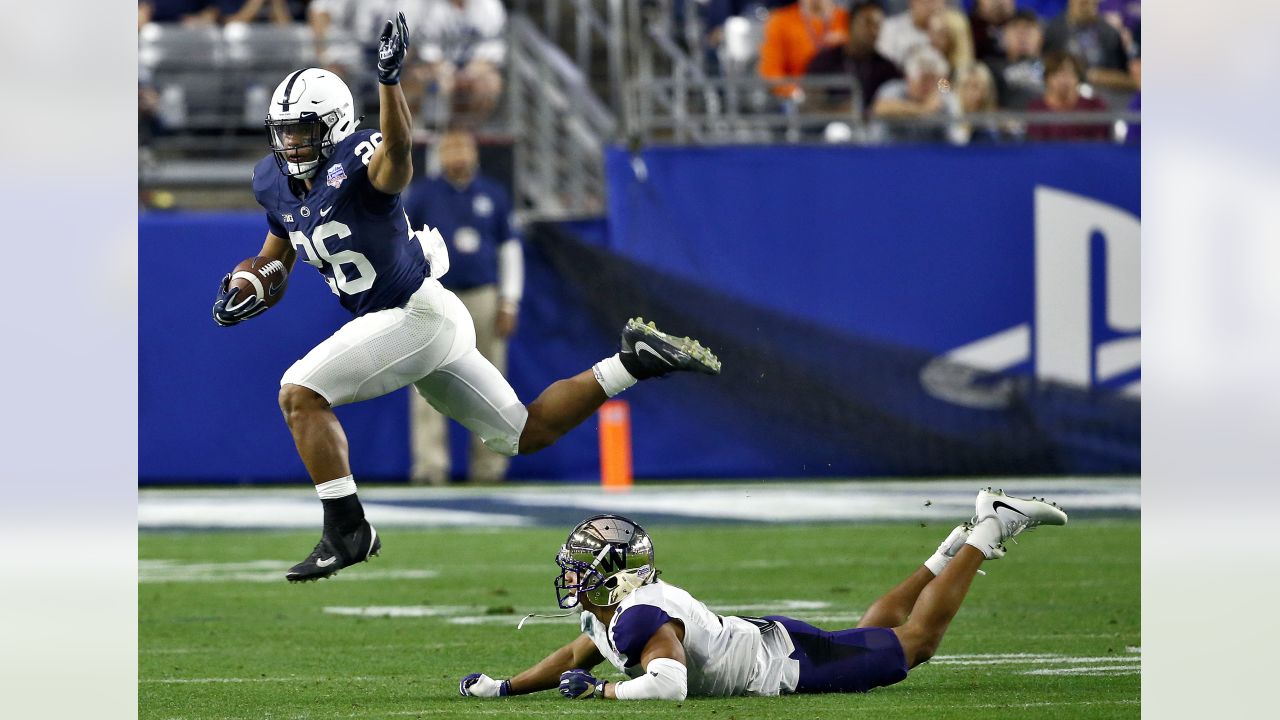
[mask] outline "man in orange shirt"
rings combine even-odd
[[[847,38],[848,14],[846,10],[835,5],[834,0],[799,0],[795,4],[772,11],[766,23],[758,67],[761,77],[774,84],[773,93],[779,97],[802,99],[799,87],[781,80],[803,76],[810,61],[816,53],[828,47],[843,45]]]

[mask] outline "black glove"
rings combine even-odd
[[[231,273],[227,273],[222,280],[213,307],[213,318],[217,324],[224,327],[231,326],[255,316],[268,309],[267,305],[251,294],[243,298],[239,296],[239,289],[230,289]]]
[[[380,37],[377,69],[379,83],[386,85],[394,85],[398,84],[407,49],[409,45],[409,38],[406,21],[403,12],[399,12],[395,21],[387,21]]]

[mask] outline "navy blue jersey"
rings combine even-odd
[[[450,259],[450,271],[439,281],[450,290],[464,290],[497,282],[497,264],[498,246],[510,239],[518,238],[510,223],[511,204],[505,189],[494,180],[479,175],[466,187],[460,191],[442,177],[430,178],[415,181],[405,193],[405,209],[413,228],[425,224],[438,229],[446,242]]]
[[[298,254],[298,259],[319,269],[343,306],[356,316],[405,304],[431,271],[418,239],[411,234],[400,196],[383,194],[371,185],[367,165],[383,136],[374,130],[358,131],[336,145],[330,157],[321,162],[315,174],[313,188],[299,197],[292,187],[303,188],[280,172],[273,155],[268,155],[254,167],[253,190],[258,203],[264,207],[271,234],[290,239]]]

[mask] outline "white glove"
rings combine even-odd
[[[459,693],[464,696],[485,697],[503,697],[509,695],[509,680],[496,680],[482,673],[472,673],[463,678],[459,683]]]

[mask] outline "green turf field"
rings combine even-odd
[[[567,527],[505,531],[386,529],[382,557],[318,583],[293,586],[282,581],[283,570],[311,550],[314,534],[251,532],[181,533],[144,532],[140,537],[139,636],[139,717],[160,719],[246,718],[578,717],[604,708],[584,708],[552,692],[499,700],[464,698],[457,695],[457,679],[472,671],[507,678],[575,636],[573,620],[533,620],[517,633],[515,623],[524,612],[554,612],[554,555]],[[1044,528],[1023,536],[1005,560],[986,564],[934,661],[916,669],[905,682],[869,694],[687,700],[682,703],[610,703],[610,717],[753,718],[1138,718],[1140,682],[1139,525],[1137,520],[1074,520],[1066,528]],[[679,525],[650,527],[664,579],[684,587],[718,611],[760,615],[777,611],[829,628],[854,626],[862,609],[926,558],[951,527],[900,523],[871,525]]]

